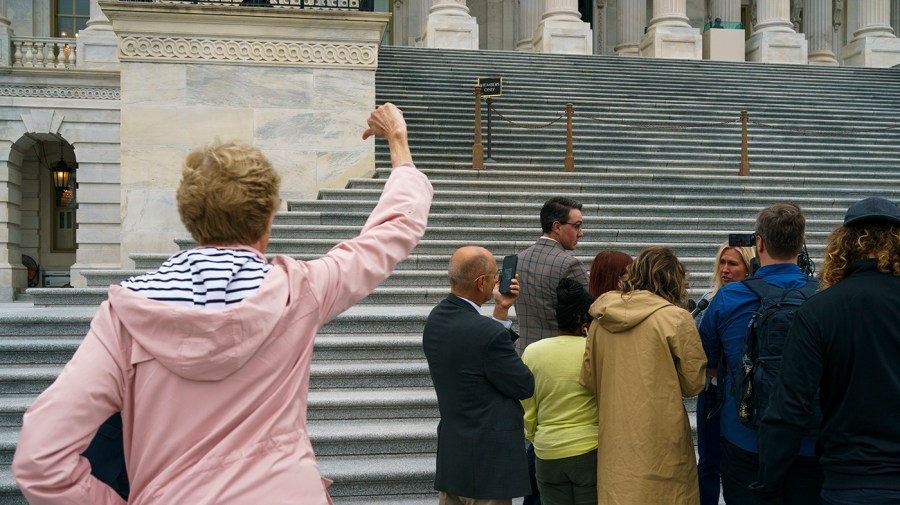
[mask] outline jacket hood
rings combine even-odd
[[[598,320],[598,324],[611,333],[615,333],[627,331],[639,324],[659,310],[672,304],[661,297],[644,290],[640,290],[624,295],[619,291],[611,291],[600,296],[592,305],[589,312],[591,316]]]
[[[219,310],[174,306],[164,302],[146,298],[124,287],[114,285],[109,288],[109,303],[116,316],[133,339],[131,363],[134,364],[154,358],[174,374],[186,379],[200,381],[218,381],[224,379],[243,367],[273,332],[289,302],[289,287],[286,274],[281,268],[271,268],[257,292],[231,307]]]

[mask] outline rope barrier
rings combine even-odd
[[[862,129],[840,130],[836,131],[830,130],[811,130],[773,125],[758,121],[750,120],[749,123],[754,125],[777,130],[788,131],[807,134],[822,134],[845,135],[860,133],[872,133],[883,132],[895,129],[900,128],[900,125],[896,125],[888,127],[867,129]]]
[[[503,120],[517,127],[528,129],[539,129],[546,128],[558,122],[566,116],[565,112],[559,115],[556,119],[545,125],[528,125],[516,122],[507,118],[498,110],[492,104],[489,108],[493,111],[497,113],[501,120]]]
[[[687,130],[719,126],[741,122],[740,118],[720,122],[689,126],[639,122],[627,122],[602,119],[583,114],[577,113],[578,116],[587,119],[600,123],[611,124],[622,126],[654,128],[660,129]]]

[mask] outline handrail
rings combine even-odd
[[[678,124],[666,123],[656,123],[641,121],[629,121],[606,119],[582,113],[576,114],[573,103],[566,103],[566,110],[547,123],[527,124],[512,120],[491,104],[489,109],[497,114],[502,120],[518,128],[537,130],[549,127],[565,118],[567,123],[565,169],[566,173],[574,171],[573,136],[573,117],[583,118],[597,123],[637,128],[673,130],[690,130],[723,126],[737,123],[741,124],[741,156],[738,175],[748,176],[750,170],[748,132],[748,125],[802,134],[831,135],[848,135],[864,133],[877,133],[900,129],[900,124],[885,127],[836,130],[807,129],[781,126],[749,119],[748,111],[741,111],[739,118],[703,123]],[[480,146],[481,130],[480,120],[481,114],[480,91],[476,86],[476,145]],[[473,167],[476,163],[475,152],[473,145]],[[483,163],[476,167],[483,168]]]

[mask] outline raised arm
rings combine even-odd
[[[370,117],[363,139],[373,135],[385,137],[390,147],[393,169],[380,198],[358,237],[339,244],[322,258],[309,263],[311,281],[310,286],[319,299],[322,322],[328,321],[368,295],[392,273],[397,264],[406,258],[424,235],[433,194],[433,189],[426,176],[414,167],[408,146],[405,121],[399,109],[388,102],[375,110]]]
[[[386,103],[371,114],[367,121],[368,127],[361,136],[365,140],[374,135],[385,138],[388,143],[393,167],[412,163],[412,156],[408,145],[407,126],[401,111],[391,103]]]

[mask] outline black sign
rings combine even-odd
[[[482,97],[498,97],[502,95],[502,77],[492,77],[490,78],[478,78],[478,84]]]

